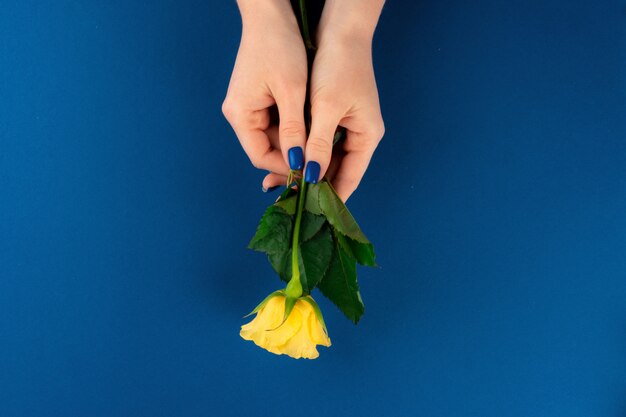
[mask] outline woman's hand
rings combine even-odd
[[[306,139],[303,109],[306,95],[307,65],[305,48],[294,13],[288,0],[240,0],[239,5],[243,23],[242,38],[227,94],[223,104],[223,113],[233,128],[244,150],[255,167],[283,175],[289,174],[289,153],[293,164],[294,169],[302,168],[302,152]],[[266,131],[270,128],[270,108],[275,105],[278,109],[279,117],[279,146],[273,146]]]
[[[356,189],[384,132],[384,127],[372,62],[371,46],[373,34],[383,2],[378,0],[358,0],[355,4],[352,0],[330,1],[326,3],[318,31],[317,42],[318,48],[314,61],[311,76],[310,95],[312,120],[310,133],[305,148],[306,169],[305,180],[314,184],[325,175],[330,179],[339,196],[345,201]],[[347,129],[347,136],[344,142],[339,144],[333,155],[333,138],[338,125]]]

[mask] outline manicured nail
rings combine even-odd
[[[296,146],[289,149],[288,154],[289,165],[292,170],[302,170],[304,162],[303,151],[301,147]]]
[[[266,188],[262,187],[262,192],[265,193],[271,192],[277,189],[278,188],[279,188],[278,184],[277,186],[269,187],[271,188]]]
[[[309,161],[306,167],[304,179],[308,183],[316,184],[318,182],[319,178],[320,170],[320,164],[314,161]]]

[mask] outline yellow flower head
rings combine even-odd
[[[241,327],[240,336],[246,340],[251,340],[257,345],[275,354],[285,354],[296,359],[301,358],[314,359],[319,356],[316,345],[330,346],[331,342],[328,336],[318,307],[310,296],[300,298],[296,301],[292,311],[284,322],[286,298],[282,292],[276,292],[263,302],[256,313],[256,317],[249,323]]]

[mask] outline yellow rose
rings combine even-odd
[[[319,356],[316,345],[330,346],[331,342],[328,336],[318,307],[310,296],[303,297],[298,299],[287,319],[281,324],[284,318],[286,297],[278,291],[262,303],[255,318],[249,323],[241,327],[240,336],[246,340],[252,340],[257,345],[275,354],[285,354],[296,359],[301,358],[314,359]]]

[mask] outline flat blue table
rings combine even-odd
[[[243,315],[280,284],[263,255],[245,249],[264,208],[276,197],[260,193],[262,174],[251,167],[220,111],[239,40],[240,23],[235,1],[43,1],[31,0],[0,3],[0,415],[4,417],[53,416],[339,416],[620,417],[626,415],[626,7],[624,1],[388,1],[374,43],[375,63],[387,133],[360,188],[348,205],[377,248],[380,269],[359,270],[366,315],[356,327],[318,294],[334,345],[314,361],[297,361],[269,354],[237,336]]]

